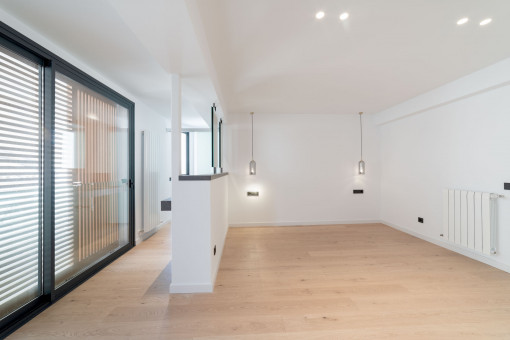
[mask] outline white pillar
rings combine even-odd
[[[172,151],[172,202],[175,195],[174,195],[181,169],[181,114],[181,77],[177,74],[172,74],[171,78],[172,80],[171,109],[171,129]]]
[[[171,95],[171,147],[172,169],[171,173],[172,181],[172,221],[171,225],[172,243],[171,247],[173,252],[174,247],[175,233],[177,229],[176,226],[176,215],[175,210],[178,209],[179,204],[178,203],[180,195],[178,192],[179,188],[179,178],[181,167],[181,114],[182,116],[181,107],[181,79],[179,74],[172,74],[171,79],[172,84]]]

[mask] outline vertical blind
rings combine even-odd
[[[41,291],[40,272],[42,218],[41,214],[42,200],[42,175],[41,84],[41,66],[23,58],[0,46],[0,307],[0,319],[9,313],[39,296]]]
[[[55,282],[57,287],[65,283],[118,248],[128,243],[128,189],[127,185],[128,171],[127,163],[128,155],[128,130],[120,126],[127,121],[128,110],[67,76],[57,72],[55,78],[55,140],[54,161],[55,183]]]

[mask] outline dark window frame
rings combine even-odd
[[[40,64],[43,70],[42,96],[44,104],[42,108],[43,146],[43,181],[49,189],[43,190],[43,203],[42,207],[43,217],[42,236],[44,246],[42,250],[42,295],[12,313],[0,321],[0,338],[4,338],[13,332],[106,266],[135,246],[135,200],[134,181],[135,177],[134,156],[134,124],[135,104],[128,99],[27,37],[0,21],[0,44],[28,59]],[[96,92],[123,106],[128,109],[129,129],[128,133],[129,141],[129,243],[87,269],[59,288],[55,290],[54,265],[55,258],[54,201],[54,179],[55,175],[53,167],[54,141],[55,89],[55,71],[57,71],[81,83]]]
[[[219,142],[218,153],[219,153],[218,158],[219,168],[222,173],[222,166],[222,129],[223,121],[224,120],[220,119],[218,125],[218,144]]]
[[[180,133],[186,135],[186,172],[183,174],[187,175],[190,175],[190,132],[182,132]]]

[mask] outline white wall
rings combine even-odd
[[[141,205],[143,192],[141,187],[142,179],[141,173],[142,173],[141,131],[150,131],[151,134],[158,135],[161,146],[159,150],[160,154],[159,189],[159,202],[163,199],[171,197],[171,183],[169,179],[171,176],[171,137],[170,133],[166,132],[166,128],[170,126],[171,122],[160,114],[155,113],[142,102],[138,101],[135,105],[135,183],[138,184],[135,191],[135,200],[136,204],[135,211],[135,233],[137,241],[141,236],[142,222]],[[160,222],[169,221],[171,218],[171,212],[161,212],[159,203],[158,210],[160,211]]]
[[[151,129],[159,132],[170,124],[164,117],[165,113],[160,114],[151,109],[135,96],[93,69],[78,57],[68,52],[64,46],[58,45],[27,25],[0,8],[0,16],[3,22],[65,60],[104,84],[121,94],[135,103],[135,183],[140,183],[141,157],[140,150],[140,131],[144,129]],[[141,225],[140,205],[141,191],[136,189],[136,209],[135,234],[138,238]],[[171,194],[171,185],[164,181],[160,193],[160,197],[169,197]],[[162,170],[161,176],[170,177],[166,173],[170,173],[170,168]],[[162,218],[168,218],[168,215],[163,215]]]
[[[442,242],[442,189],[453,188],[506,194],[506,198],[498,200],[499,237],[498,254],[489,258],[509,270],[510,266],[510,192],[503,191],[503,183],[510,181],[510,58],[497,64],[451,83],[376,115],[375,119],[380,123],[381,151],[381,219],[387,223],[437,242]],[[417,222],[417,216],[425,218],[423,224]]]
[[[225,176],[211,181],[211,227],[211,239],[210,243],[213,250],[213,255],[211,258],[211,278],[213,284],[214,284],[220,264],[227,232],[229,227],[228,222],[228,177]],[[216,247],[216,255],[214,255],[214,247]]]
[[[369,115],[364,115],[364,157],[367,167],[367,173],[363,176],[357,174],[357,165],[360,158],[360,140],[359,115],[355,112],[349,115],[301,114],[292,115],[286,114],[254,115],[254,157],[257,163],[257,174],[253,176],[248,175],[248,165],[251,159],[251,122],[249,113],[229,115],[225,123],[225,170],[230,173],[229,198],[229,221],[232,226],[273,225],[327,224],[372,221],[379,219],[379,166],[377,130],[373,126]],[[247,197],[246,191],[260,191],[260,197]],[[364,195],[353,195],[352,189],[365,189]]]

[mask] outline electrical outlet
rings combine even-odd
[[[424,223],[424,219],[422,217],[418,217],[418,222],[420,223]]]

